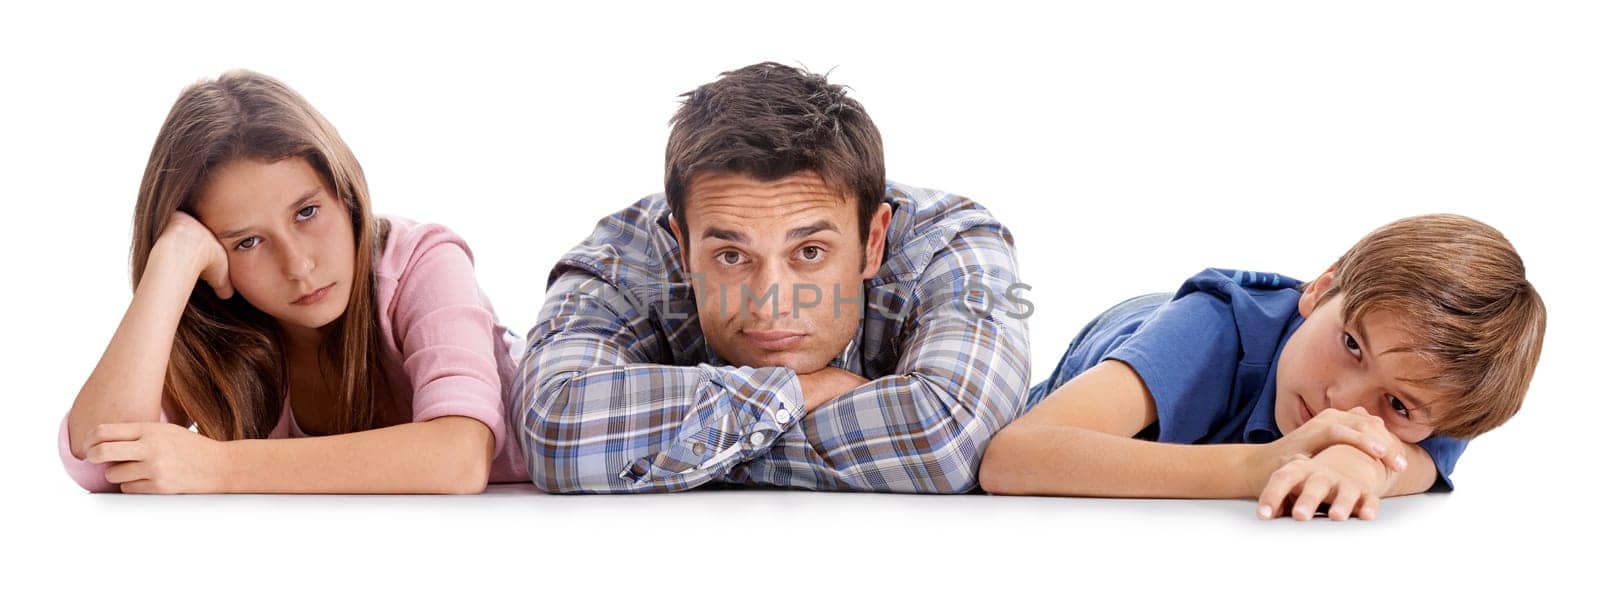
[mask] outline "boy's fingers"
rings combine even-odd
[[[1285,504],[1285,500],[1293,490],[1300,483],[1299,474],[1288,468],[1283,468],[1272,474],[1267,485],[1263,490],[1258,499],[1258,517],[1262,519],[1271,519],[1281,515]]]
[[[1364,520],[1373,520],[1377,518],[1379,499],[1377,496],[1370,493],[1363,493],[1361,501],[1358,516]]]
[[[1327,444],[1343,443],[1359,449],[1376,459],[1383,460],[1387,463],[1385,456],[1387,449],[1381,441],[1368,435],[1359,429],[1346,425],[1335,424],[1329,427],[1327,434],[1332,442]]]
[[[1340,489],[1328,511],[1328,518],[1337,521],[1342,521],[1351,517],[1355,509],[1355,505],[1361,501],[1361,489],[1347,486]]]
[[[1332,481],[1319,475],[1314,475],[1307,479],[1293,508],[1292,515],[1295,520],[1300,521],[1310,520],[1314,518],[1319,505],[1327,499],[1330,490],[1333,485]]]

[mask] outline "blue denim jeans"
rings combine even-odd
[[[1173,297],[1173,293],[1153,293],[1130,298],[1103,312],[1082,329],[1072,340],[1049,378],[1033,386],[1029,391],[1025,410],[1030,409],[1075,375],[1068,366],[1068,362],[1082,345],[1086,338],[1101,330],[1101,326],[1109,319],[1119,318],[1132,309],[1156,305],[1167,302]]]

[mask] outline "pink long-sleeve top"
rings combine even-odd
[[[384,217],[391,224],[386,243],[375,267],[375,287],[389,395],[410,401],[396,401],[394,409],[409,410],[413,423],[445,416],[462,416],[479,420],[493,432],[495,452],[490,473],[490,482],[526,482],[528,474],[519,448],[506,428],[510,389],[522,343],[498,323],[490,302],[477,286],[471,251],[463,239],[442,225],[420,223],[397,217]],[[85,489],[97,492],[117,491],[117,487],[103,478],[107,464],[97,464],[76,458],[70,451],[67,422],[64,416],[59,433],[59,453],[68,474]],[[285,401],[281,418],[267,438],[291,438],[305,436],[293,420],[292,407]]]

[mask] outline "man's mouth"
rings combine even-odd
[[[740,332],[756,347],[763,350],[776,351],[790,349],[800,344],[807,335],[802,332],[779,330],[744,330]]]

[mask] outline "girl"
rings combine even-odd
[[[270,77],[243,70],[187,87],[167,116],[147,164],[137,201],[132,246],[133,300],[100,361],[82,388],[61,427],[60,450],[69,474],[87,490],[151,493],[478,493],[489,481],[525,481],[527,473],[515,444],[506,443],[505,398],[515,369],[514,343],[475,284],[470,249],[444,227],[373,216],[361,167],[334,128],[298,94]]]

